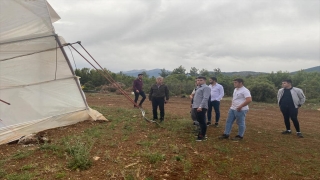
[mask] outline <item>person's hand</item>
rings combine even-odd
[[[139,90],[136,90],[137,93],[139,93]]]
[[[169,100],[165,100],[164,104],[165,102],[165,104],[168,103]]]
[[[203,109],[199,107],[198,109],[197,107],[197,112],[201,112],[202,110]]]
[[[240,112],[242,108],[241,106],[239,107],[237,107],[237,111]]]

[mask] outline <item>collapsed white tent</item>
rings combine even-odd
[[[0,144],[12,141],[30,133],[34,133],[48,129],[72,124],[86,120],[106,120],[100,113],[88,107],[84,94],[81,89],[78,78],[75,75],[69,60],[61,46],[64,42],[62,38],[56,35],[52,23],[61,18],[58,15],[45,0],[28,1],[24,0],[0,0],[0,100],[4,100],[0,103]],[[9,105],[3,102],[3,101],[9,102]]]

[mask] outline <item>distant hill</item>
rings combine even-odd
[[[223,75],[230,76],[244,76],[253,75],[253,76],[261,74],[269,74],[267,73],[262,72],[246,71],[242,71],[238,72],[222,72]]]
[[[139,74],[145,71],[148,76],[150,77],[154,76],[155,77],[159,76],[159,73],[161,73],[161,69],[156,69],[148,70],[142,69],[140,70],[134,70],[126,71],[122,71],[122,73],[128,75],[128,76],[132,76],[136,77]]]
[[[148,70],[142,69],[140,70],[136,70],[124,71],[121,73],[128,75],[128,76],[132,76],[136,77],[139,73],[141,73],[145,71],[148,76],[150,77],[154,76],[155,77],[159,76],[159,73],[161,73],[161,69],[156,69]],[[263,72],[245,71],[242,71],[238,72],[222,72],[223,75],[230,76],[244,76],[253,75],[253,76],[261,74],[270,74],[268,73]],[[316,67],[309,68],[307,69],[303,69],[303,71],[308,72],[320,72],[320,66],[316,66]],[[293,71],[295,72],[291,72],[291,74],[294,74],[298,72],[299,71]]]
[[[320,66],[315,66],[317,67],[314,67],[306,69],[302,69],[303,71],[308,72],[320,72]],[[291,74],[294,74],[300,71],[293,71],[295,72],[291,72]]]

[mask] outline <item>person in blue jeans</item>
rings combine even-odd
[[[226,121],[225,130],[222,136],[219,137],[219,139],[228,139],[230,135],[234,121],[237,120],[238,130],[238,134],[235,138],[231,139],[237,141],[242,140],[246,129],[245,120],[246,115],[249,109],[248,105],[252,100],[250,92],[243,84],[244,83],[243,79],[239,78],[233,80],[233,83],[235,88],[233,94],[232,103],[228,113],[228,116]]]
[[[217,78],[215,77],[211,77],[209,80],[210,85],[209,86],[210,90],[211,88],[211,93],[208,104],[207,119],[208,119],[207,126],[211,125],[212,109],[214,109],[215,113],[215,127],[218,127],[219,120],[220,118],[220,100],[223,98],[224,94],[224,90],[223,86],[217,83]]]

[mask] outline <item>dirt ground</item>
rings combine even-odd
[[[60,157],[53,155],[49,152],[39,150],[39,145],[31,146],[24,146],[16,144],[8,144],[0,145],[0,158],[3,160],[11,157],[18,152],[29,150],[32,154],[26,158],[3,161],[2,169],[5,174],[18,174],[29,173],[33,175],[31,179],[170,179],[276,179],[315,179],[320,178],[320,157],[319,153],[320,143],[320,113],[319,108],[309,104],[299,109],[299,120],[302,132],[305,137],[300,139],[296,137],[294,127],[292,135],[284,137],[281,133],[285,128],[279,108],[275,104],[251,103],[249,111],[246,118],[247,130],[243,141],[236,143],[227,140],[221,141],[217,137],[223,133],[226,118],[231,101],[229,97],[221,101],[221,110],[220,127],[209,126],[207,131],[208,141],[204,142],[195,142],[195,137],[189,132],[192,128],[190,116],[190,98],[172,97],[165,106],[165,120],[162,128],[144,121],[138,109],[134,110],[133,105],[121,95],[107,94],[86,94],[88,105],[99,111],[104,111],[104,107],[113,108],[132,109],[133,113],[129,115],[118,110],[118,115],[123,117],[124,122],[116,124],[114,128],[110,127],[115,115],[107,112],[103,114],[110,122],[97,122],[85,121],[69,126],[43,131],[52,143],[58,143],[63,137],[83,133],[86,129],[94,127],[105,127],[104,143],[94,144],[91,153],[92,157],[109,157],[96,160],[88,170],[71,170],[66,167],[67,154]],[[145,150],[141,146],[145,141],[154,143],[146,148],[151,152],[162,152],[166,154],[166,160],[159,163],[153,164],[145,160],[142,155]],[[147,118],[152,118],[151,111],[151,103],[147,99],[143,105]],[[133,129],[129,134],[124,134],[127,121]],[[189,125],[177,129],[173,129],[175,122]],[[27,171],[20,168],[30,164],[34,167]],[[235,123],[231,136],[237,135],[237,127]],[[306,169],[298,164],[302,162],[306,165]],[[183,157],[185,161],[172,160]],[[136,123],[128,120],[137,119]],[[292,156],[286,152],[293,152]],[[290,173],[286,174],[287,169]]]

